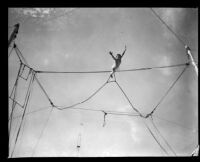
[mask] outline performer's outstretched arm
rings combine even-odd
[[[126,51],[126,46],[125,45],[125,49],[122,55],[122,58],[125,53]]]
[[[115,59],[116,59],[113,55],[111,51],[109,53],[115,61]]]

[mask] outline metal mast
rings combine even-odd
[[[17,36],[19,29],[20,24],[18,23],[13,26],[15,27],[8,41],[8,49],[9,47],[12,42]]]

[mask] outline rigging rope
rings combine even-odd
[[[10,138],[9,136],[9,150],[11,150],[11,143],[14,136],[17,132],[17,127],[19,126],[19,122],[18,121],[15,127],[11,136]]]
[[[20,134],[21,134],[20,139],[19,143],[20,142],[18,145],[18,148],[21,148],[22,140],[21,140],[23,136],[25,128],[26,120],[27,119],[25,114],[27,113],[24,113],[24,120],[22,124],[22,130]],[[32,88],[31,86],[29,94],[27,98],[27,103],[26,100],[24,101],[23,108],[26,107],[27,107],[28,102],[30,102],[32,95],[31,91],[33,86],[32,84]],[[34,75],[33,77],[35,77],[35,75],[34,71],[32,71],[32,68],[29,72],[29,75],[28,76],[32,74]],[[34,78],[33,79],[34,82]],[[28,80],[28,77],[27,78]],[[33,82],[32,83],[33,85]]]
[[[173,121],[172,121],[165,119],[162,118],[157,115],[154,115],[154,117],[159,118],[157,119],[163,120],[176,125],[180,127],[184,128],[191,131],[192,130],[194,129],[190,128],[189,128],[182,125]]]
[[[26,112],[29,99],[32,88],[33,82],[34,82],[35,74],[33,71],[31,78],[27,92],[26,99],[26,104],[24,105],[24,109],[22,117],[19,128],[18,129],[17,135],[16,136],[13,150],[11,154],[11,157],[13,157],[14,152],[18,139],[19,134],[20,132],[24,117],[25,113]]]
[[[44,132],[45,128],[46,128],[51,115],[54,108],[53,106],[52,106],[46,121],[40,134],[36,144],[33,148],[32,157],[34,156],[35,152],[37,147]]]
[[[108,110],[96,109],[82,108],[78,107],[78,108],[76,107],[74,108],[69,108],[67,109],[77,110],[90,111],[94,111],[101,112],[103,111],[107,113],[107,114],[116,115],[132,116],[140,116],[137,114],[132,114],[128,112],[114,111]],[[26,113],[25,116],[27,115],[31,115],[30,114],[45,110],[50,108],[53,106],[45,106],[47,107],[43,107],[39,109]],[[15,119],[21,117],[21,115],[20,115],[13,117],[13,119]],[[55,106],[56,109],[58,106]]]
[[[133,106],[128,97],[125,93],[121,87],[116,80],[116,83],[126,98],[133,109],[142,117],[144,116],[138,111],[140,110],[138,110]]]
[[[158,19],[171,31],[174,35],[181,43],[186,49],[187,51],[187,55],[189,55],[189,58],[188,58],[191,62],[194,67],[195,71],[197,74],[198,77],[198,68],[194,60],[193,61],[193,57],[190,51],[192,51],[190,49],[178,35],[167,25],[155,11],[151,8],[150,7],[151,10]]]
[[[14,91],[14,94],[13,101],[10,117],[8,117],[12,120],[10,120],[9,131],[9,138],[10,136],[12,122],[13,112],[16,104],[15,100],[17,91],[17,87],[19,78],[19,76],[22,66],[22,64],[20,64],[20,65],[17,76],[16,80],[11,93],[10,96],[11,97]]]
[[[9,58],[14,48],[14,46],[12,46],[12,48],[9,53],[8,55],[8,59]]]
[[[108,114],[115,115],[133,116],[140,116],[137,114],[132,114],[129,112],[113,111],[109,110],[95,109],[80,108],[79,106],[79,108],[75,107],[76,108],[67,108],[69,109],[78,110],[93,111],[100,111],[98,112],[104,111]],[[163,120],[176,125],[185,129],[190,130],[194,130],[191,128],[189,128],[182,125],[173,121],[168,120],[160,117],[158,115],[154,115],[154,117],[159,118],[157,119]],[[53,106],[44,106],[46,107],[42,107],[36,110],[31,111],[25,114],[25,116],[28,115],[32,115],[30,114],[34,113],[48,109],[52,107]],[[19,116],[14,116],[13,119],[15,119],[20,117],[23,115],[17,115]],[[57,107],[58,106],[54,107],[57,108]],[[8,120],[10,120],[9,118]]]
[[[31,111],[25,114],[25,116],[30,115],[33,113],[39,112],[40,111],[45,110],[52,107],[53,106],[46,106],[44,107],[43,107],[33,111]],[[19,116],[14,116],[13,119],[15,119],[21,117],[23,115],[17,115]],[[10,120],[9,118],[8,120]]]
[[[174,150],[167,141],[161,133],[155,124],[153,120],[153,118],[151,115],[151,121],[156,130],[160,135],[164,141],[170,149],[172,153],[176,156],[177,156]]]
[[[57,109],[59,109],[59,110],[67,109],[79,105],[87,101],[96,95],[109,82],[109,79],[99,88],[91,95],[89,97],[82,101],[72,105],[70,106],[64,107],[64,108],[59,108],[59,107],[56,107]],[[109,77],[110,78],[110,77]]]
[[[153,133],[149,127],[146,123],[145,121],[144,121],[145,125],[152,136],[157,143],[164,152],[168,155],[170,155],[168,153],[163,147],[159,141],[158,141]],[[144,120],[146,119],[142,119]]]
[[[30,67],[28,63],[22,54],[17,45],[15,46],[15,50],[18,55],[19,59],[23,62],[24,61],[26,65],[26,66],[29,66]],[[22,59],[24,60],[22,61]],[[21,56],[21,58],[20,57]],[[21,59],[21,58],[23,58]],[[19,52],[19,53],[18,53]]]
[[[185,71],[187,69],[188,65],[186,66],[185,67],[182,72],[181,72],[177,78],[169,88],[162,98],[160,100],[158,103],[150,113],[146,115],[148,116],[145,117],[147,117],[152,114],[154,113],[154,112],[162,102],[166,96],[167,96],[170,91],[174,86],[180,78]]]
[[[150,7],[151,10],[158,19],[167,27],[170,32],[171,30],[171,34],[172,32],[174,36],[179,40],[181,44],[185,47],[186,44],[184,42],[173,30],[169,27],[170,26],[166,24],[165,21],[163,21],[159,15],[151,8]]]
[[[16,104],[20,106],[22,109],[23,107],[23,105],[22,105],[18,102],[12,98],[10,96],[9,99],[10,99],[14,102],[16,102]],[[9,118],[9,120],[10,120],[10,119]]]
[[[21,57],[20,56],[20,55],[17,50],[16,48],[16,44],[14,44],[14,48],[18,58],[21,64],[22,62],[24,64]]]
[[[35,77],[35,79],[42,90],[48,99],[51,105],[54,107],[54,105],[52,101],[47,93],[44,89],[40,82],[39,81],[37,77]]]
[[[9,149],[11,145],[11,139],[10,139],[12,127],[12,121],[13,111],[14,109],[16,104],[13,102],[12,108],[11,117],[9,118],[11,118],[9,126]],[[14,105],[14,106],[13,107],[13,105]]]
[[[22,66],[22,64],[20,64],[20,65],[17,76],[16,80],[11,93],[10,96],[11,97],[14,91],[14,96],[13,99],[14,97],[13,101],[12,99],[13,103],[11,108],[11,112],[9,117],[10,121],[9,126],[9,149],[10,151],[11,143],[11,135],[12,125],[13,113],[16,106],[16,104],[18,104],[18,102],[16,102],[15,97],[16,99],[17,89],[18,81],[20,73]]]
[[[18,75],[20,75],[21,70],[22,66],[22,63],[20,61],[20,65],[17,76],[18,78]],[[10,95],[8,96],[11,97],[15,89],[16,81],[15,82],[15,83],[13,87]],[[17,80],[17,78],[15,79]]]

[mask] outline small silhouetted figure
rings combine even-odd
[[[112,71],[110,75],[112,79],[114,73],[119,67],[121,63],[121,60],[126,51],[126,47],[125,45],[125,49],[123,53],[122,52],[122,56],[121,54],[117,54],[116,57],[114,57],[112,52],[110,50],[109,54],[111,55],[115,62],[114,63],[112,67]]]

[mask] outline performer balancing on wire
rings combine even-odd
[[[109,54],[111,55],[115,62],[114,63],[112,67],[112,71],[110,75],[112,79],[113,77],[113,75],[115,72],[119,67],[121,63],[121,60],[126,51],[126,47],[125,45],[125,49],[123,53],[122,52],[122,56],[121,54],[117,54],[116,57],[114,57],[112,52],[110,50]]]

